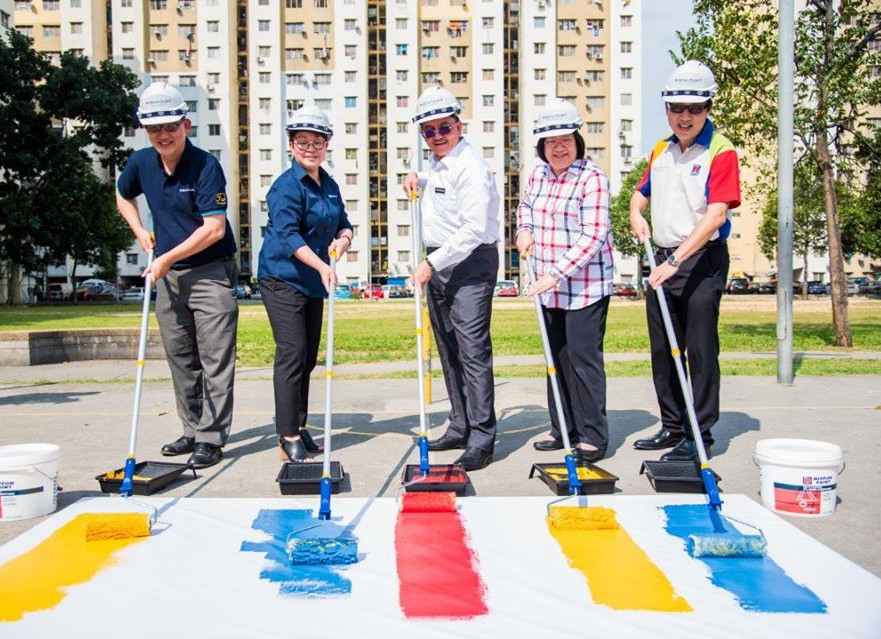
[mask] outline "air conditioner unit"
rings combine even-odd
[[[155,61],[154,58],[150,57],[147,58],[147,63],[151,65],[155,65]]]

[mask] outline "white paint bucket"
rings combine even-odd
[[[0,521],[27,519],[52,513],[57,507],[57,487],[58,465],[61,455],[60,447],[55,444],[29,444],[0,446]]]
[[[840,446],[818,441],[799,439],[766,439],[757,442],[754,459],[759,468],[762,502],[765,507],[779,513],[808,517],[824,517],[835,513],[838,474],[845,470]]]

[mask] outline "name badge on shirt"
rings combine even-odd
[[[445,188],[443,187],[435,187],[434,192],[438,194],[445,194]]]

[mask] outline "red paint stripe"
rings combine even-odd
[[[400,604],[404,615],[409,618],[471,618],[489,613],[484,599],[485,587],[476,570],[477,562],[473,552],[467,545],[466,532],[458,512],[454,510],[445,512],[398,512],[395,533],[395,542]]]

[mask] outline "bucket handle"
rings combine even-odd
[[[846,462],[842,459],[840,466],[840,467],[837,471],[836,470],[837,474],[842,474],[846,468]],[[761,467],[755,455],[754,456],[753,454],[752,459],[754,463],[757,467]]]

